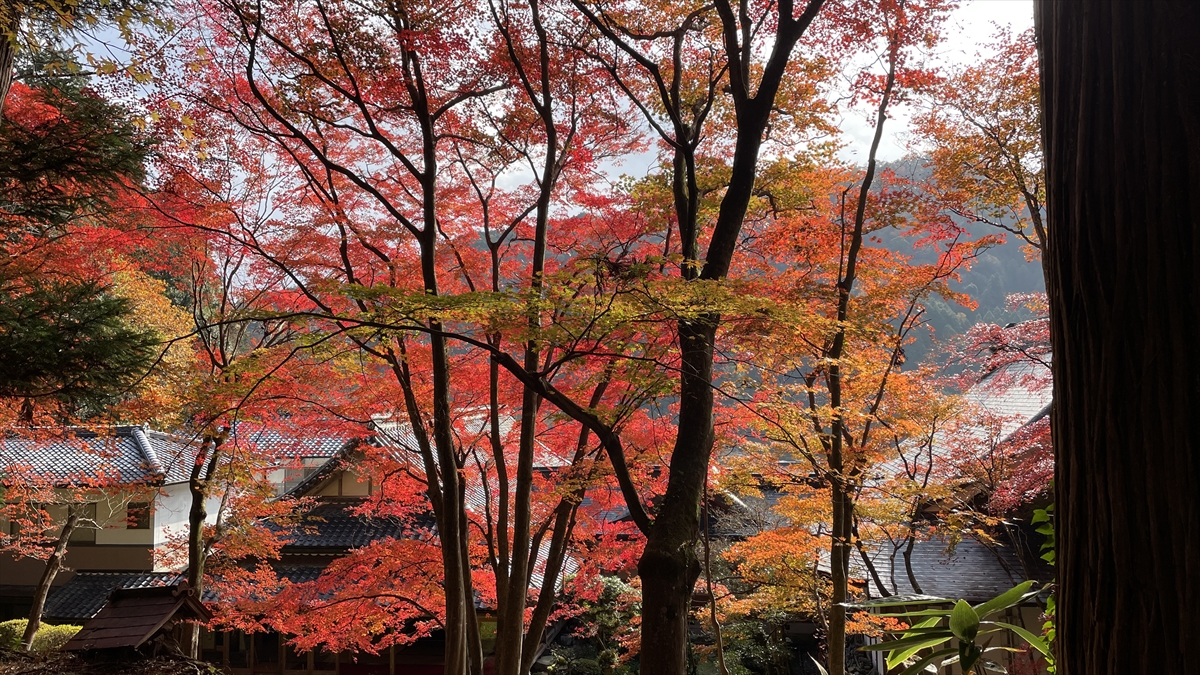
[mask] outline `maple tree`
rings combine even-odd
[[[181,148],[175,158],[193,176],[245,162],[247,178],[261,181],[267,200],[234,201],[233,214],[271,203],[267,212],[198,226],[253,254],[257,270],[286,279],[292,302],[269,313],[320,340],[340,340],[371,362],[360,371],[372,395],[339,400],[336,407],[405,419],[419,461],[407,462],[406,492],[373,507],[426,501],[436,521],[441,576],[415,586],[443,594],[418,612],[447,631],[446,668],[475,673],[483,661],[471,599],[488,584],[496,588],[498,665],[505,673],[525,670],[554,599],[553,573],[541,587],[530,622],[524,618],[538,537],[548,537],[556,559],[564,552],[590,479],[558,491],[540,489],[534,469],[537,444],[546,442],[578,475],[615,481],[635,527],[648,537],[641,558],[643,666],[649,672],[681,672],[686,662],[688,609],[700,568],[696,553],[700,501],[715,439],[713,390],[719,332],[779,301],[768,289],[728,282],[730,274],[769,278],[795,252],[769,248],[743,268],[733,255],[744,242],[779,240],[769,217],[743,232],[751,204],[776,214],[804,209],[807,191],[784,181],[759,182],[759,153],[802,140],[832,108],[820,97],[835,58],[792,54],[822,7],[820,2],[748,12],[728,6],[671,7],[648,18],[579,2],[545,11],[542,4],[402,7],[225,2],[184,6],[194,30],[178,41],[187,69],[162,68],[164,99],[156,106],[157,128]],[[895,84],[921,77],[899,63],[904,49],[933,35],[927,17],[943,7],[851,2],[827,24],[813,24],[823,50],[840,57],[881,40],[894,68],[890,78],[861,80],[878,88],[880,126]],[[613,114],[615,92],[629,100],[664,148],[665,170],[614,191],[595,179],[600,162],[642,146],[629,115]],[[849,270],[858,266],[874,169],[872,159],[853,227]],[[487,443],[464,442],[462,423],[468,410],[487,410]],[[840,193],[853,176],[836,170],[823,179],[823,199]],[[470,491],[489,491],[484,519],[474,520],[466,504]],[[561,413],[586,430],[547,442]],[[912,203],[905,191],[885,193],[892,220]],[[855,281],[851,271],[835,295],[848,308]],[[945,242],[954,229],[935,219],[931,238]],[[408,541],[394,545],[420,558],[425,550]],[[579,31],[574,11],[587,18],[588,33]],[[948,252],[940,275],[957,264]],[[605,458],[612,476],[594,473]],[[912,287],[910,300],[932,290]]]
[[[1044,214],[1045,192],[1041,138],[1038,66],[1033,31],[1013,34],[1005,28],[977,55],[975,64],[948,73],[921,89],[928,108],[914,118],[915,142],[929,148],[928,161],[935,189],[957,195],[962,206],[957,213],[972,222],[982,223],[1013,234],[1026,246],[1029,258],[1040,258],[1047,245],[1047,227]]]
[[[847,178],[847,188],[825,190],[832,198],[826,238],[834,254],[828,262],[814,268],[803,265],[795,293],[811,293],[810,316],[820,319],[811,326],[798,325],[790,349],[768,348],[755,353],[758,359],[783,358],[768,371],[785,374],[777,388],[764,387],[764,402],[774,428],[766,435],[808,460],[818,479],[828,485],[831,592],[828,614],[830,672],[839,675],[845,670],[845,631],[849,560],[860,524],[855,516],[856,498],[880,451],[875,426],[886,426],[884,405],[912,374],[901,371],[902,347],[921,319],[920,301],[932,293],[956,298],[946,283],[986,239],[969,244],[960,240],[963,234],[938,202],[922,206],[918,195],[886,172],[877,177],[876,154],[890,106],[905,95],[907,86],[924,78],[919,64],[909,62],[915,47],[933,39],[946,7],[938,3],[861,6],[859,17],[880,41],[883,74],[864,72],[859,81],[860,92],[876,104],[873,141],[862,178]],[[936,247],[938,259],[919,273],[920,265],[903,270],[898,280],[887,278],[887,252],[869,247],[871,231],[886,226],[908,227],[918,234],[917,243]],[[817,235],[818,221],[805,223]],[[805,292],[805,285],[814,282],[815,289]]]
[[[521,162],[538,160],[535,135],[532,139],[519,135],[526,132],[525,120],[513,113],[511,120],[503,120],[505,133],[495,141],[498,147],[482,152],[470,140],[448,137],[458,145],[445,143],[452,155],[435,146],[444,138],[429,129],[422,130],[426,151],[437,149],[437,157],[421,156],[423,161],[448,159],[444,169],[461,178],[471,189],[442,188],[435,180],[434,167],[425,172],[416,170],[416,165],[408,164],[424,196],[417,212],[421,220],[407,220],[411,206],[403,193],[392,194],[390,187],[384,192],[369,184],[361,195],[353,190],[365,186],[342,182],[342,176],[335,171],[342,156],[326,155],[322,146],[299,149],[287,145],[291,132],[274,136],[244,119],[234,121],[245,129],[262,134],[259,138],[267,144],[283,142],[285,151],[306,153],[296,168],[307,172],[306,160],[310,159],[325,165],[325,169],[296,175],[302,181],[286,187],[305,197],[299,205],[318,215],[317,228],[323,228],[326,222],[336,223],[344,236],[341,255],[342,267],[335,279],[356,285],[372,282],[378,288],[409,292],[413,278],[412,260],[391,259],[411,243],[423,248],[420,276],[425,288],[436,289],[438,283],[451,283],[460,290],[474,288],[477,280],[499,291],[512,277],[515,268],[511,257],[525,254],[513,240],[529,214],[544,223],[549,216],[549,194],[554,190],[554,180],[548,180],[532,199],[518,191],[508,195],[496,189],[496,183],[504,171]],[[296,296],[313,312],[319,311],[330,317],[327,324],[363,352],[378,360],[384,366],[369,368],[368,376],[393,378],[388,394],[405,404],[398,412],[393,404],[381,411],[390,414],[399,412],[407,417],[421,454],[425,496],[438,521],[438,536],[442,544],[439,554],[443,559],[442,591],[447,594],[443,621],[449,635],[448,664],[470,664],[477,669],[481,658],[472,604],[472,559],[464,549],[468,546],[463,488],[459,482],[462,465],[469,459],[468,448],[455,444],[449,413],[452,409],[447,370],[449,366],[445,338],[434,333],[427,340],[398,332],[378,333],[377,329],[355,332],[347,328],[368,323],[359,316],[347,322],[340,313],[361,312],[365,315],[375,307],[382,307],[395,300],[384,293],[376,297],[345,298],[336,287],[332,296],[319,280],[330,273],[326,264],[328,253],[338,250],[322,247],[326,242],[338,246],[337,240],[329,241],[316,231],[297,231],[289,242],[275,237],[259,238],[257,228],[273,228],[274,222],[247,222],[234,219],[220,232],[258,256],[263,268],[279,270],[298,286]],[[527,530],[529,517],[512,518],[514,539],[495,548],[500,557],[493,566],[501,586],[510,564],[517,572],[515,590],[498,594],[515,596],[513,602],[520,607],[525,606],[531,553],[535,543]],[[550,177],[568,169],[586,174],[586,167],[603,157],[602,150],[592,152],[579,138],[604,140],[623,122],[610,116],[611,123],[584,125],[569,117],[566,123],[579,126],[579,132],[564,133],[562,143],[574,152],[564,152],[561,160],[550,159],[546,165]],[[471,234],[467,228],[451,237],[452,228],[466,228],[466,223],[458,224],[449,209],[442,223],[435,223],[429,214],[443,199],[452,206],[460,200],[476,203],[484,221],[491,261],[479,260],[478,251],[464,243],[456,246],[456,238]],[[500,475],[512,460],[504,455],[508,439],[500,437],[499,370],[483,361],[455,363],[466,380],[468,368],[480,366],[490,369],[489,380],[493,398],[490,404],[492,445],[502,461],[493,463],[499,481],[508,480]],[[516,463],[517,493],[512,501],[514,511],[526,510],[530,491],[530,454],[533,448],[533,422],[523,423]],[[211,119],[222,111],[218,108],[194,107],[182,115],[174,114],[168,105],[163,112],[164,123],[179,122],[177,129],[184,139],[196,139],[205,156],[212,152],[216,141],[208,134],[197,136],[194,119]],[[379,226],[361,218],[369,213],[362,204],[365,197],[387,208],[402,227],[415,236],[408,239],[386,225]],[[456,125],[461,124],[457,107],[471,108],[462,114],[478,115],[485,122],[492,111],[471,101],[471,95],[459,98],[451,97],[447,107],[438,112]],[[569,526],[573,518],[575,500],[562,499],[555,518],[552,540],[561,557],[565,537],[563,528]],[[394,139],[380,133],[382,142],[374,147],[371,142],[358,147],[344,146],[336,149],[356,152],[371,152],[382,149],[402,168],[407,160],[407,146],[387,146]],[[434,263],[435,245],[440,235],[446,238],[446,247],[459,265],[457,273],[441,271]],[[390,131],[403,132],[408,119],[383,113],[381,119],[374,119],[375,112],[367,111],[366,124],[388,124]],[[551,595],[539,599],[534,623],[543,622],[552,605],[555,580],[552,575],[543,587],[551,589]],[[282,128],[287,128],[286,100],[275,101],[263,96],[268,114],[273,114]],[[499,492],[501,515],[499,541],[508,541],[509,515],[503,514],[510,491],[506,484]],[[548,97],[555,93],[529,83],[524,93],[545,102],[540,104],[547,115],[552,112]],[[604,92],[566,91],[572,106],[589,102],[587,97],[604,99]],[[354,37],[343,33],[341,27],[328,26],[327,38],[337,44]],[[537,401],[526,398],[520,418],[529,422],[536,413]],[[498,99],[505,87],[484,87],[478,96]],[[260,38],[279,47],[279,36],[263,33],[251,36],[251,46]],[[506,624],[519,638],[525,630],[520,611],[517,620]],[[523,48],[515,36],[503,42],[505,51],[511,53]],[[418,117],[430,114],[429,101],[417,100]],[[360,399],[358,417],[368,417],[374,410]],[[425,335],[441,327],[442,321],[432,321],[420,329]],[[391,96],[395,93],[388,82],[380,82],[380,92]],[[536,270],[529,278],[535,290],[542,273]],[[402,51],[396,58],[416,58],[418,51]],[[504,10],[497,5],[493,16],[500,26]],[[410,76],[420,79],[425,71],[414,65]],[[195,175],[204,175],[206,165],[202,156]],[[530,638],[535,643],[541,633],[539,629],[530,631]],[[486,339],[499,341],[502,335],[494,330]],[[502,600],[498,600],[501,614],[511,614]],[[564,58],[555,61],[570,69],[572,60]],[[217,91],[213,95],[222,95],[210,103],[224,102],[223,92]],[[579,83],[586,81],[582,74],[576,74],[573,81]],[[427,224],[422,232],[414,223],[422,221]],[[246,149],[254,147],[254,137],[249,137]],[[535,246],[545,248],[544,234]],[[479,391],[470,390],[464,394],[469,399]],[[434,385],[432,393],[426,385],[431,379]],[[543,37],[542,50],[550,48]],[[519,340],[523,329],[513,331]],[[489,370],[474,370],[481,376]],[[317,182],[323,174],[327,183]],[[495,230],[486,230],[495,221]],[[251,79],[249,86],[257,86],[257,82]],[[343,409],[353,404],[343,401]],[[353,69],[352,76],[358,77],[359,72]],[[348,92],[334,90],[338,96]],[[221,53],[214,47],[211,53]],[[250,152],[238,156],[249,157]],[[378,93],[360,94],[374,96]]]
[[[179,328],[179,313],[165,296],[165,284],[151,276],[162,270],[140,225],[142,202],[138,193],[145,174],[143,164],[152,144],[126,109],[105,99],[87,77],[37,77],[13,85],[0,130],[5,158],[0,174],[0,224],[5,234],[0,275],[5,301],[3,330],[6,428],[18,422],[12,442],[72,443],[46,431],[77,420],[177,420],[179,375],[188,361],[188,350],[162,346]],[[122,480],[100,453],[91,469],[62,476],[51,466],[6,466],[6,510],[26,535],[11,543],[19,554],[47,558],[46,570],[36,590],[27,640],[32,639],[50,586],[59,571],[73,532],[105,525],[84,512],[99,502],[109,507],[147,487]],[[83,441],[81,454],[97,454]]]
[[[178,244],[193,254],[183,286],[190,303],[190,331],[184,344],[194,356],[186,373],[186,386],[176,399],[186,415],[179,434],[190,443],[187,477],[190,499],[188,525],[178,546],[164,556],[185,569],[189,586],[201,593],[208,583],[207,563],[214,554],[236,562],[253,555],[267,558],[278,551],[278,541],[263,533],[261,523],[286,521],[298,505],[277,498],[270,474],[288,464],[287,455],[303,439],[294,435],[299,431],[315,436],[338,431],[339,425],[323,420],[319,431],[305,425],[299,403],[313,387],[299,382],[331,384],[330,356],[312,345],[296,345],[295,332],[284,322],[246,318],[287,305],[287,293],[280,295],[271,281],[257,274],[254,288],[242,287],[235,279],[251,273],[243,248],[227,246],[228,242],[194,236],[199,227],[196,223],[186,230],[169,230],[182,237]],[[177,223],[189,187],[197,187],[190,181],[162,188],[156,196],[158,210],[171,208]],[[284,430],[291,442],[255,442],[264,429]],[[199,626],[189,626],[184,647],[194,656],[198,655]],[[196,220],[204,223],[215,214],[207,212]],[[214,208],[218,215],[228,213]]]
[[[979,323],[958,339],[953,358],[956,363],[967,366],[957,378],[960,388],[986,400],[990,396],[1021,396],[1037,401],[1051,385],[1051,349],[1047,297],[1041,293],[1009,296],[1010,309],[1031,313],[1032,318],[1003,326]],[[1049,414],[1031,419],[1017,419],[984,409],[965,413],[983,433],[976,435],[979,447],[972,448],[971,434],[960,440],[965,443],[954,462],[962,480],[972,475],[988,495],[988,510],[997,515],[1010,514],[1019,506],[1029,504],[1049,490],[1054,467]]]
[[[97,52],[87,51],[83,56],[97,74],[110,74],[122,71],[144,80],[147,73],[129,60],[129,55],[116,56],[123,46],[132,44],[139,33],[148,28],[167,28],[157,9],[161,4],[155,0],[13,0],[0,7],[0,114],[3,110],[14,79],[18,56],[24,56],[34,70],[54,75],[80,75],[84,70],[79,61],[82,43],[87,41]],[[113,32],[126,44],[112,45]]]
[[[672,207],[663,237],[665,254],[679,256],[678,273],[684,282],[718,282],[728,275],[755,183],[764,134],[784,91],[814,100],[809,78],[788,79],[794,48],[819,13],[823,3],[815,0],[798,9],[789,2],[750,16],[744,2],[737,8],[721,1],[710,6],[668,6],[653,15],[574,2],[610,46],[590,51],[645,117],[669,152]],[[687,626],[693,586],[701,571],[694,547],[699,526],[699,507],[714,443],[712,390],[714,353],[721,316],[719,310],[676,316],[679,382],[676,435],[670,456],[667,489],[651,517],[632,483],[623,476],[623,455],[608,447],[631,517],[648,539],[638,565],[643,590],[641,668],[654,673],[682,673],[686,668]],[[710,113],[725,107],[725,131],[717,145],[733,156],[714,189],[725,188],[713,215],[701,214],[699,151]],[[718,92],[730,95],[732,107],[718,98]],[[796,82],[798,93],[782,84]],[[700,251],[707,237],[707,251]]]

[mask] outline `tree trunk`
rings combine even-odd
[[[699,532],[699,508],[714,439],[713,425],[712,364],[716,323],[685,322],[679,325],[682,358],[680,411],[675,449],[671,457],[667,489],[638,564],[639,575],[642,581],[642,647],[640,659],[641,672],[654,675],[687,673],[687,627],[694,585],[701,570],[695,549]]]
[[[205,566],[207,555],[203,529],[208,516],[206,501],[209,495],[209,485],[219,463],[222,445],[228,432],[222,431],[204,439],[195,459],[189,477],[189,491],[191,499],[189,513],[187,583],[198,599],[202,598]],[[199,656],[199,624],[192,622],[184,626],[184,649],[193,660]]]
[[[69,541],[76,527],[79,515],[76,506],[72,505],[68,507],[68,514],[51,555],[47,561],[43,574],[35,590],[30,611],[28,623],[21,641],[20,651],[27,652],[31,651],[35,636],[41,624],[41,619],[45,603],[52,585],[57,575],[63,569],[63,560],[67,551]]]
[[[839,298],[836,315],[841,328],[835,333],[826,356],[830,363],[826,379],[831,409],[835,411],[830,422],[828,440],[824,442],[828,455],[832,513],[830,561],[831,571],[831,603],[828,622],[828,668],[830,675],[844,675],[846,662],[846,609],[844,605],[849,599],[849,559],[853,536],[855,497],[849,479],[844,451],[853,449],[844,446],[845,423],[840,412],[843,404],[841,359],[845,356],[846,342],[845,323],[849,317],[851,296],[854,290],[866,223],[866,206],[877,170],[877,156],[892,94],[896,82],[897,48],[892,44],[889,49],[888,70],[882,95],[878,107],[873,138],[863,179],[860,185],[854,218],[844,265],[844,275],[837,285]]]
[[[1056,453],[1059,674],[1196,673],[1195,650],[1200,634],[1193,610],[1200,605],[1200,427],[1194,418],[1200,402],[1200,354],[1193,343],[1200,332],[1200,36],[1200,4],[1189,1],[1103,0],[1081,3],[1041,0],[1036,7],[1043,80],[1043,113],[1047,172],[1051,325],[1054,385],[1053,440]]]
[[[924,593],[916,577],[912,564],[911,556],[915,542],[915,534],[911,533],[908,535],[903,557],[906,574],[911,586],[916,594],[922,594]]]
[[[827,661],[829,674],[841,675],[845,672],[846,654],[846,609],[844,605],[849,599],[849,564],[851,544],[851,534],[848,526],[852,517],[853,499],[846,492],[844,480],[840,475],[831,480],[832,525],[830,557],[831,597],[828,614]],[[833,470],[840,474],[841,466]]]
[[[0,126],[3,126],[3,113],[7,96],[13,80],[14,72],[14,60],[16,49],[16,33],[19,27],[20,15],[16,3],[8,3],[7,7],[0,9]]]

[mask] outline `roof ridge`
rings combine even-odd
[[[131,429],[131,434],[138,444],[139,449],[147,460],[147,465],[156,473],[165,476],[165,472],[155,450],[149,440],[143,427],[136,426]]]
[[[143,570],[81,570],[75,572],[73,576],[77,577],[82,575],[95,576],[121,576],[144,575],[176,575],[181,574],[183,572]]]

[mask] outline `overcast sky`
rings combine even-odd
[[[945,28],[946,41],[939,47],[937,57],[943,64],[965,64],[972,59],[980,44],[987,42],[996,30],[996,26],[1008,26],[1016,33],[1033,27],[1032,0],[964,0],[961,7],[952,14]],[[864,111],[848,112],[842,126],[848,145],[842,153],[844,159],[865,162],[873,130]],[[885,136],[880,148],[879,159],[885,161],[898,159],[906,153],[908,111],[899,108],[885,126]]]

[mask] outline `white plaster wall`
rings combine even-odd
[[[191,506],[191,496],[186,483],[163,486],[156,499],[152,512],[151,530],[153,534],[153,545],[157,547],[165,544],[174,538],[186,537],[188,525],[188,516]],[[221,500],[219,495],[210,496],[206,503],[207,516],[206,523],[211,524],[216,522]]]

